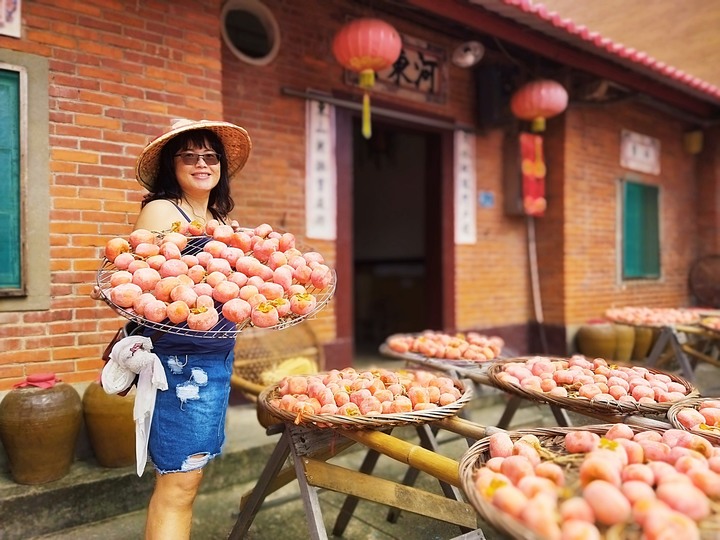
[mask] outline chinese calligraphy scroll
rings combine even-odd
[[[336,240],[336,219],[337,199],[335,145],[335,127],[334,110],[332,106],[320,101],[308,100],[306,107],[307,116],[306,129],[306,237],[325,240]]]
[[[476,139],[473,134],[458,130],[454,133],[454,149],[455,215],[455,244],[476,244],[476,209],[475,205],[476,193],[475,145]]]

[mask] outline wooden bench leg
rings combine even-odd
[[[290,437],[286,429],[281,436],[255,486],[251,495],[241,509],[235,524],[228,538],[230,540],[240,540],[244,537],[251,525],[264,500],[268,493],[268,487],[273,479],[275,478],[283,466],[290,453]]]

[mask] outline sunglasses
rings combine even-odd
[[[183,152],[175,155],[175,157],[179,157],[185,165],[196,165],[201,157],[206,165],[218,165],[220,158],[220,154],[214,153],[210,153],[200,154],[192,152]]]

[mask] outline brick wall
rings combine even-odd
[[[629,102],[600,108],[575,108],[566,116],[567,134],[565,145],[565,206],[564,219],[565,255],[565,305],[561,320],[566,324],[575,324],[599,316],[610,306],[641,305],[664,307],[686,307],[689,302],[687,286],[688,271],[697,250],[697,228],[695,219],[688,219],[696,212],[697,188],[693,167],[694,158],[684,150],[682,136],[684,124],[652,109]],[[621,281],[619,255],[616,246],[620,221],[617,216],[618,182],[620,177],[660,187],[660,226],[661,280]],[[658,176],[627,171],[619,166],[619,141],[622,128],[659,138],[661,146],[661,172]]]
[[[21,40],[0,36],[0,48],[47,57],[50,65],[49,103],[30,105],[50,108],[49,158],[50,162],[50,253],[32,253],[39,257],[51,257],[50,310],[0,313],[0,390],[6,389],[32,372],[54,371],[69,382],[94,380],[98,375],[101,350],[121,321],[108,307],[89,298],[101,247],[110,236],[129,234],[143,193],[134,179],[134,165],[137,154],[148,141],[168,127],[171,118],[188,117],[222,118],[221,44],[219,38],[219,1],[202,1],[189,4],[172,2],[90,3],[69,0],[58,7],[55,2],[23,1],[23,36]]]

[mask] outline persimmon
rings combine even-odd
[[[122,308],[128,308],[132,307],[134,302],[139,298],[143,291],[139,286],[133,283],[122,283],[110,289],[110,298],[113,303]]]
[[[253,307],[251,314],[251,320],[254,325],[258,327],[270,327],[278,324],[279,320],[279,315],[276,308],[270,302],[262,302]]]
[[[114,263],[119,254],[125,253],[129,253],[131,250],[131,246],[129,242],[125,239],[120,237],[116,237],[109,240],[106,244],[104,250],[104,254],[108,261]]]
[[[191,309],[187,319],[187,323],[188,327],[194,330],[198,330],[207,331],[214,327],[219,322],[219,314],[215,308],[202,306]]]
[[[137,248],[138,245],[145,243],[151,244],[155,244],[157,239],[156,234],[146,229],[139,228],[131,232],[128,238],[129,243],[133,250]]]
[[[153,290],[162,277],[159,272],[159,271],[150,267],[139,269],[132,274],[132,282],[139,286],[143,292],[147,292]]]
[[[187,303],[181,300],[170,303],[166,309],[167,318],[174,324],[178,324],[182,323],[186,321],[190,313],[190,308]]]

